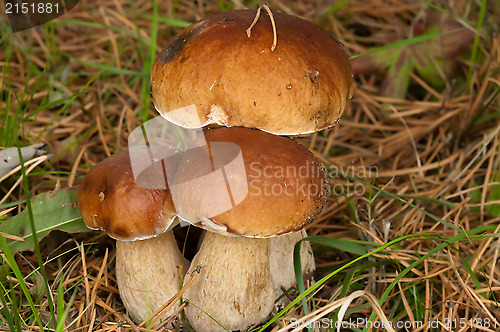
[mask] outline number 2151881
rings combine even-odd
[[[5,5],[6,10],[6,14],[43,14],[45,13],[50,14],[55,13],[59,13],[59,3],[53,4],[49,2],[45,3],[39,2],[41,3],[25,3],[27,2],[19,3],[11,3],[7,2]]]

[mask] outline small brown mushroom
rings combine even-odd
[[[103,160],[91,169],[84,178],[78,192],[78,207],[88,228],[103,230],[116,240],[116,275],[120,296],[130,315],[138,321],[142,321],[177,293],[181,276],[189,264],[180,253],[173,233],[170,229],[174,226],[175,211],[169,190],[159,189],[145,189],[137,186],[132,170],[128,149]],[[165,316],[171,315],[178,306],[174,306]]]

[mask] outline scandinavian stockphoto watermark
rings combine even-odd
[[[324,189],[326,179],[322,176],[317,182],[303,181],[303,179],[309,179],[318,177],[325,173],[324,167],[307,161],[305,165],[297,166],[290,165],[284,166],[275,165],[275,166],[264,165],[259,162],[253,162],[249,164],[248,177],[249,194],[257,196],[279,196],[283,195],[294,196],[302,196],[307,197],[320,196]]]
[[[403,329],[410,330],[414,330],[423,327],[423,321],[405,321],[401,320],[397,321],[382,321],[378,320],[374,321],[359,317],[360,318],[355,318],[338,321],[327,318],[318,319],[312,322],[303,322],[299,323],[297,318],[292,318],[290,321],[290,325],[295,328],[310,329],[320,329],[324,330],[333,329],[357,329],[370,328],[377,331],[382,330],[387,330],[388,327],[399,330]]]
[[[347,165],[348,166],[338,165],[329,165],[327,168],[327,177],[330,183],[330,191],[331,195],[340,196],[362,196],[367,192],[367,187],[357,179],[361,179],[371,181],[378,178],[379,170],[377,166]]]
[[[326,167],[308,162],[306,165],[296,166],[267,166],[257,162],[251,163],[248,172],[249,184],[249,195],[256,195],[274,196],[285,195],[298,195],[309,196],[318,195],[324,188],[324,182],[315,183],[313,182],[303,182],[302,179],[308,179],[317,177],[323,174],[324,181],[328,181],[329,185],[330,194],[338,196],[350,195],[363,196],[366,192],[366,186],[355,179],[373,179],[378,177],[378,169],[375,165],[367,167],[354,165],[350,166],[345,166],[333,165]]]
[[[464,329],[474,327],[483,330],[498,330],[500,324],[496,319],[492,318],[432,318],[426,321],[414,320],[406,320],[384,321],[379,320],[373,321],[365,317],[359,317],[337,321],[327,318],[323,318],[310,322],[300,322],[295,318],[290,319],[290,325],[295,328],[308,329],[319,329],[323,330],[336,329],[355,329],[359,330],[368,328],[375,331],[386,330],[390,328],[397,330],[411,331],[424,328],[427,328],[434,331],[440,329],[450,330]]]

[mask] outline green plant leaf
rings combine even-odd
[[[53,230],[59,230],[72,233],[89,231],[82,219],[76,204],[77,196],[77,190],[72,188],[67,188],[59,190],[52,191],[41,194],[32,199],[33,216],[34,220],[37,237],[41,239],[47,235]],[[0,224],[0,233],[21,238],[25,241],[6,238],[9,248],[13,253],[24,250],[33,250],[34,246],[28,214],[26,210],[8,219]]]
[[[352,240],[339,238],[333,238],[322,236],[309,236],[301,241],[309,241],[313,243],[316,243],[340,250],[358,255],[363,255],[367,253],[367,251],[365,247],[356,243]]]

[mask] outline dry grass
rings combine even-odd
[[[379,96],[378,87],[383,77],[382,73],[357,75],[355,96],[337,127],[298,140],[308,146],[331,171],[333,189],[352,189],[346,194],[334,191],[320,218],[308,227],[309,234],[335,238],[358,239],[383,245],[398,238],[402,240],[366,259],[371,265],[359,269],[348,282],[348,267],[332,276],[314,296],[311,317],[319,318],[322,310],[353,291],[362,290],[380,300],[391,282],[398,281],[381,304],[380,310],[393,320],[422,321],[422,327],[407,330],[437,331],[500,330],[500,325],[487,327],[484,319],[500,323],[499,217],[491,214],[491,207],[500,203],[491,193],[499,191],[500,153],[499,101],[495,98],[499,90],[500,38],[492,33],[485,23],[478,46],[478,64],[471,64],[468,57],[460,58],[452,76],[443,78],[445,86],[438,91],[417,75],[412,73],[410,87],[405,100]],[[0,109],[16,119],[21,143],[45,142],[53,158],[41,171],[29,177],[32,194],[48,191],[60,186],[76,186],[89,168],[106,157],[126,147],[128,134],[149,116],[157,116],[149,100],[148,80],[153,8],[151,2],[142,0],[131,2],[112,0],[94,2],[82,0],[77,7],[48,27],[39,27],[7,36],[10,51],[5,40],[0,46],[1,88]],[[145,331],[146,327],[135,325],[127,315],[118,296],[114,271],[114,243],[104,235],[54,233],[42,242],[41,248],[54,294],[61,277],[65,288],[78,287],[77,294],[69,312],[66,328],[71,331]],[[342,41],[348,54],[355,55],[410,36],[410,25],[422,15],[425,6],[418,2],[369,0],[348,0],[337,12],[321,15],[334,5],[328,2],[269,0],[270,8],[315,21]],[[191,22],[221,10],[220,2],[207,0],[198,2],[165,0],[158,4],[159,16]],[[316,280],[358,256],[316,244],[319,273]],[[475,22],[478,16],[476,4],[470,0],[435,2],[461,21],[460,16]],[[159,22],[157,53],[182,28]],[[347,312],[344,318],[369,317],[374,309],[361,300],[351,298],[354,310]],[[19,266],[25,277],[39,264],[32,252],[16,255]],[[296,309],[268,329],[276,330],[305,315],[297,304]],[[37,273],[25,278],[35,298],[44,291]],[[490,1],[486,21],[496,30],[500,19],[489,16],[499,7]],[[24,196],[22,189],[16,188],[4,198],[8,202],[21,201]],[[465,322],[463,327],[430,326],[435,320]],[[47,318],[47,298],[38,298],[41,318]],[[223,4],[240,8],[256,4],[235,0]],[[0,183],[2,198],[14,184],[13,180]],[[64,97],[71,98],[52,107],[39,107]],[[467,233],[484,224],[492,226],[477,234]],[[30,317],[30,307],[22,305],[20,310],[23,317]],[[442,247],[438,246],[461,234],[468,235]],[[187,237],[186,247],[195,247],[196,239]],[[406,267],[411,269],[400,279],[396,279]],[[380,195],[369,184],[385,190]],[[378,245],[363,244],[369,251]],[[3,145],[10,142],[5,134]],[[37,329],[33,326],[23,327],[27,330]],[[465,21],[466,28],[475,29]],[[426,256],[418,265],[413,263]]]

